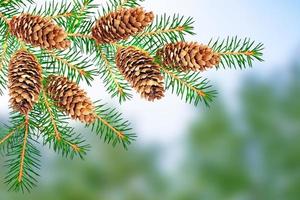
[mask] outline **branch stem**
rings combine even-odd
[[[9,25],[9,21],[7,17],[2,13],[0,11],[0,19],[4,21],[7,25]]]
[[[123,93],[124,94],[123,88],[120,85],[115,75],[112,70],[112,67],[110,63],[107,58],[107,56],[99,47],[98,45],[97,47],[100,52],[101,58],[104,61],[106,68],[108,71],[110,75],[111,76],[114,83],[117,87],[118,91],[122,97]]]
[[[125,137],[124,133],[119,131],[115,128],[108,122],[104,119],[100,117],[100,116],[95,113],[95,117],[105,125],[109,128],[116,134],[118,138],[122,139],[126,138]]]
[[[129,2],[129,0],[122,0],[118,6],[117,6],[116,10],[119,10],[123,8],[125,4]]]
[[[170,76],[184,85],[194,91],[200,96],[202,97],[206,97],[206,93],[203,91],[196,88],[188,83],[181,79],[175,74],[170,71],[164,67],[161,67],[162,72],[163,71]]]
[[[82,38],[93,39],[95,38],[91,35],[76,33],[68,33],[68,36],[71,37],[77,37]]]
[[[72,13],[68,12],[65,13],[52,16],[47,17],[52,20],[55,19],[61,18],[64,17],[68,17],[72,16]]]
[[[180,27],[166,29],[162,29],[154,31],[141,33],[141,34],[137,36],[141,37],[149,36],[158,35],[165,34],[175,32],[183,32],[185,29],[186,28],[182,26],[178,26]]]
[[[222,56],[227,55],[239,55],[252,56],[256,53],[252,51],[225,51],[227,52],[223,52],[217,53]]]
[[[47,98],[48,98],[47,96],[44,88],[42,88],[42,93],[44,100],[46,108],[50,116],[51,123],[53,127],[55,135],[55,139],[58,141],[62,140],[61,139],[61,135],[59,131],[58,130],[57,125],[55,121],[51,107],[49,102]]]
[[[24,173],[24,164],[26,151],[28,135],[29,123],[29,118],[28,113],[25,117],[25,132],[24,136],[22,149],[20,158],[21,158],[20,164],[20,168],[19,172],[18,181],[19,183],[22,182],[23,177]]]
[[[11,131],[2,139],[1,138],[0,145],[4,143],[6,141],[11,137],[12,137],[12,136],[18,129],[23,127],[25,125],[23,123],[21,124]]]
[[[75,65],[69,62],[67,62],[69,61],[57,55],[53,52],[48,50],[45,51],[52,57],[58,61],[62,63],[72,69],[78,72],[79,74],[84,76],[87,72],[85,70],[81,69],[80,69]]]
[[[7,30],[5,38],[5,40],[2,46],[3,50],[1,55],[0,58],[0,72],[1,72],[4,66],[3,64],[5,57],[6,51],[7,53],[8,43],[9,31]]]

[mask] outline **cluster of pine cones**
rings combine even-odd
[[[156,56],[158,60],[150,56],[150,54],[136,47],[119,47],[117,51],[116,62],[118,68],[128,82],[146,99],[150,101],[161,99],[164,95],[164,81],[161,72],[161,66],[180,71],[202,71],[219,64],[220,60],[220,55],[214,52],[207,46],[195,43],[179,42],[172,44],[167,44],[158,51]],[[45,85],[43,86],[42,68],[36,57],[25,49],[21,49],[12,57],[9,66],[9,86],[10,102],[13,109],[27,115],[33,108],[35,103],[38,101],[41,90],[44,88],[47,95],[52,98],[56,105],[73,118],[89,124],[94,122],[95,118],[93,105],[86,93],[76,84],[61,76],[53,76],[46,77]],[[152,23],[155,15],[151,12],[147,12],[139,8],[121,9],[111,13],[98,19],[91,31],[91,37],[95,40],[98,45],[115,43],[121,40],[125,40],[141,32]],[[27,14],[22,14],[12,18],[9,22],[9,29],[11,34],[15,36],[20,40],[33,46],[48,49],[66,49],[71,45],[66,32],[49,18]]]

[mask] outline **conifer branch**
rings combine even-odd
[[[20,166],[18,178],[18,182],[21,183],[23,179],[24,167],[24,162],[25,158],[26,148],[28,137],[29,121],[28,115],[26,115],[25,118],[25,130],[23,142],[22,149],[20,157]]]
[[[9,24],[9,20],[7,18],[4,14],[0,12],[0,20],[4,21],[6,24]]]
[[[81,0],[83,1],[77,0],[73,0],[74,2],[74,8],[70,11],[72,17],[68,18],[67,22],[67,31],[71,33],[75,33],[77,29],[81,26],[81,22],[83,22],[85,18],[87,18],[89,14],[93,14],[93,11],[90,11],[98,6],[95,4],[93,4],[94,0]]]
[[[118,130],[114,127],[108,122],[107,121],[96,114],[95,113],[96,118],[102,123],[106,126],[115,134],[116,134],[117,138],[121,139],[121,140],[125,138],[125,136],[123,132]]]
[[[83,69],[82,69],[79,67],[71,63],[66,59],[62,57],[59,56],[52,51],[47,51],[48,54],[57,61],[67,66],[70,70],[74,70],[75,71],[80,75],[85,75],[87,72]]]
[[[126,121],[123,120],[121,114],[114,109],[106,108],[106,106],[98,103],[99,102],[95,102],[95,112],[96,122],[86,126],[91,127],[91,130],[95,132],[96,134],[100,135],[100,137],[104,139],[104,142],[109,143],[107,144],[112,143],[113,147],[120,143],[122,144],[125,149],[127,149],[128,145],[132,143],[131,142],[135,140],[136,135],[135,134],[131,132],[130,124]]]
[[[143,0],[109,0],[106,4],[106,9],[103,5],[102,14],[103,15],[105,15],[111,12],[117,11],[123,8],[131,8],[140,6],[140,2],[145,1]]]
[[[47,50],[45,50],[46,54],[45,59],[42,63],[48,65],[47,69],[51,70],[50,71],[50,72],[58,74],[65,75],[71,80],[73,80],[79,83],[81,80],[85,80],[85,82],[90,86],[91,82],[97,74],[98,73],[96,69],[91,69],[92,65],[88,59],[81,56],[79,51],[77,52],[72,51],[64,52],[59,52],[57,53],[53,51]],[[49,57],[50,59],[46,58]]]
[[[56,2],[52,0],[53,1],[46,1],[43,6],[39,7],[39,8],[35,6],[33,7],[28,7],[26,13],[30,13],[36,15],[43,16],[48,19],[50,20],[55,19],[59,20],[61,18],[69,16],[70,10],[72,5],[65,0],[59,1],[61,2]]]
[[[14,7],[19,8],[20,6],[24,6],[28,3],[31,4],[34,2],[31,0],[23,0],[25,1],[19,0],[2,0],[0,3],[1,8],[2,6],[5,7],[12,6],[14,9]]]
[[[130,93],[130,86],[125,81],[120,73],[116,68],[115,66],[114,59],[109,59],[107,54],[109,51],[102,47],[102,48],[98,45],[97,47],[96,56],[95,60],[98,62],[101,67],[102,67],[100,71],[100,76],[105,79],[103,80],[107,89],[107,90],[112,96],[113,97],[117,96],[119,99],[120,103],[124,101],[128,100],[132,98],[132,96]]]
[[[165,89],[169,90],[189,103],[197,105],[201,102],[209,106],[216,94],[208,80],[203,78],[200,71],[209,70],[215,67],[244,68],[252,65],[254,61],[263,61],[263,44],[255,42],[247,38],[243,40],[235,37],[210,42],[208,46],[192,42],[185,42],[185,35],[194,35],[193,28],[194,19],[177,15],[169,16],[165,15],[154,17],[153,12],[144,10],[139,4],[144,0],[109,0],[96,17],[95,11],[99,7],[94,0],[75,0],[51,1],[39,8],[35,4],[25,12],[25,5],[33,0],[0,0],[0,92],[8,86],[11,104],[10,125],[5,127],[0,126],[0,130],[5,129],[5,135],[1,134],[0,139],[0,145],[9,158],[6,163],[9,170],[5,178],[8,185],[11,190],[29,191],[37,182],[40,152],[34,145],[41,135],[44,145],[65,157],[72,158],[76,156],[83,158],[89,148],[80,134],[76,133],[69,123],[70,118],[81,121],[107,143],[114,145],[121,144],[125,149],[135,140],[136,136],[132,131],[130,123],[124,119],[117,110],[97,102],[93,104],[89,96],[79,85],[83,79],[89,86],[96,76],[100,75],[109,94],[113,97],[118,97],[120,103],[132,97],[131,90],[135,89],[142,97],[149,101],[158,100],[165,96]]]
[[[69,33],[68,36],[71,37],[75,37],[82,38],[85,39],[83,38],[90,39],[94,39],[92,35],[83,34],[79,33]]]
[[[210,102],[211,103],[216,94],[216,91],[209,89],[212,87],[207,83],[209,83],[206,79],[202,79],[202,78],[198,72],[187,73],[172,71],[168,69],[165,67],[161,67],[161,71],[165,76],[165,81],[166,89],[171,89],[171,92],[174,93],[179,96],[187,102],[192,103],[196,106],[201,102],[205,103],[208,107]]]
[[[42,88],[42,93],[46,109],[50,116],[50,120],[54,130],[55,138],[58,141],[62,140],[61,139],[61,135],[58,130],[57,125],[54,118],[51,107],[50,102],[49,104],[48,99],[44,88]]]
[[[154,53],[157,49],[164,45],[168,43],[174,43],[180,41],[184,41],[184,38],[187,34],[194,35],[193,29],[194,20],[190,17],[186,18],[182,16],[178,15],[169,16],[165,15],[159,16],[156,17],[154,22],[141,33],[136,36],[134,36],[132,40],[125,43],[126,45],[141,46],[149,52]]]
[[[67,18],[72,16],[72,13],[68,12],[60,14],[58,14],[53,16],[49,16],[48,18],[53,20],[61,18]]]
[[[2,88],[6,88],[6,77],[5,79],[6,73],[3,71],[5,71],[4,67],[6,58],[7,58],[8,41],[9,37],[9,32],[7,29],[5,36],[2,46],[2,51],[0,55],[0,85]],[[4,94],[3,93],[0,87],[0,95]]]
[[[134,7],[139,6],[138,0],[117,0],[116,3],[117,1],[116,5],[116,7],[117,5],[116,10],[122,9],[124,7]]]
[[[216,41],[211,40],[208,45],[217,53],[221,56],[221,60],[220,64],[223,68],[227,67],[232,68],[238,68],[242,69],[248,67],[246,66],[252,67],[254,59],[255,60],[257,60],[261,62],[263,61],[262,57],[263,55],[262,51],[264,50],[264,47],[262,43],[255,44],[255,41],[253,41],[249,38],[241,39],[236,38],[238,37],[231,37],[233,38],[228,37],[227,39],[221,40],[217,39]]]
[[[54,151],[58,151],[60,153],[64,156],[72,158],[76,155],[82,159],[89,147],[89,146],[82,143],[86,142],[80,138],[82,137],[77,136],[73,133],[73,129],[66,126],[64,120],[60,117],[59,117],[54,105],[50,102],[47,96],[44,88],[42,88],[42,98],[43,102],[38,105],[46,108],[46,112],[45,112],[43,117],[38,121],[42,122],[43,120],[45,125],[41,125],[40,130],[42,130],[45,141],[44,145],[49,144],[49,146],[53,145]],[[40,113],[36,113],[35,116],[39,114]]]
[[[1,145],[11,138],[17,131],[19,129],[23,127],[25,125],[23,123],[21,124],[15,128],[10,131],[7,135],[0,140],[0,145]]]
[[[92,37],[90,32],[94,23],[94,22],[89,20],[86,20],[82,21],[80,26],[77,28],[76,32],[72,33],[68,33],[69,38],[72,42],[74,45],[74,50],[80,49],[81,51],[90,55],[94,53],[96,51],[96,47],[97,45],[94,38]]]
[[[39,176],[36,171],[40,168],[39,160],[40,154],[39,152],[33,145],[30,141],[34,141],[32,135],[35,130],[33,121],[29,120],[29,115],[24,116],[19,114],[14,114],[11,119],[12,119],[11,123],[16,125],[14,129],[17,131],[14,134],[16,138],[15,142],[10,146],[11,150],[6,154],[10,159],[6,160],[6,164],[9,168],[8,174],[5,179],[11,190],[19,191],[20,190],[24,192],[25,190],[29,191],[35,185],[37,181],[36,176]],[[18,122],[22,121],[21,125],[15,123],[20,123]]]

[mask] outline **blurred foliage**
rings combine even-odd
[[[189,139],[185,168],[188,174],[186,177],[191,186],[184,192],[186,196],[179,199],[216,199],[220,200],[224,199],[267,200],[294,200],[299,199],[300,195],[300,144],[300,78],[299,80],[300,68],[296,66],[291,69],[287,84],[275,82],[279,76],[274,76],[268,83],[256,82],[252,79],[246,82],[242,90],[242,104],[240,105],[239,112],[233,115],[229,112],[224,110],[224,106],[220,106],[203,115],[203,120],[193,128],[193,133]]]
[[[195,122],[191,129],[191,134],[185,134],[184,155],[172,176],[166,175],[159,165],[162,153],[161,149],[157,148],[133,147],[128,151],[104,145],[94,144],[88,160],[84,162],[77,160],[70,162],[63,160],[51,159],[49,152],[42,152],[49,157],[42,162],[47,166],[47,170],[42,172],[41,186],[30,194],[23,195],[7,192],[6,186],[0,184],[0,199],[11,200],[102,200],[194,200],[297,200],[300,196],[300,90],[300,74],[299,65],[290,69],[287,81],[276,82],[278,75],[267,81],[258,81],[252,78],[245,82],[241,90],[241,100],[236,113],[225,109],[224,103],[219,103],[210,110],[201,114],[201,118]],[[0,174],[3,178],[4,171],[0,169]]]

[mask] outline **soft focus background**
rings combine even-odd
[[[189,39],[205,43],[212,37],[223,37],[229,36],[249,37],[265,44],[265,63],[256,63],[252,69],[242,70],[221,70],[204,73],[219,92],[218,97],[209,109],[202,106],[196,108],[181,101],[178,97],[168,94],[164,100],[154,103],[144,102],[137,94],[132,101],[118,106],[126,118],[130,120],[139,136],[137,142],[127,151],[104,144],[96,137],[85,130],[81,131],[92,145],[91,150],[84,161],[78,160],[65,160],[44,148],[40,184],[31,194],[16,194],[8,191],[3,182],[5,174],[2,156],[0,162],[1,166],[0,171],[0,199],[7,200],[128,200],[294,200],[300,199],[300,53],[300,2],[296,0],[225,0],[149,0],[142,4],[148,9],[160,14],[165,12],[169,14],[178,13],[195,18],[195,25],[198,35]],[[117,101],[111,99],[105,92],[100,80],[95,80],[95,87],[88,90],[93,99],[103,99],[113,105],[117,105]],[[7,96],[0,99],[1,122],[8,119]]]

